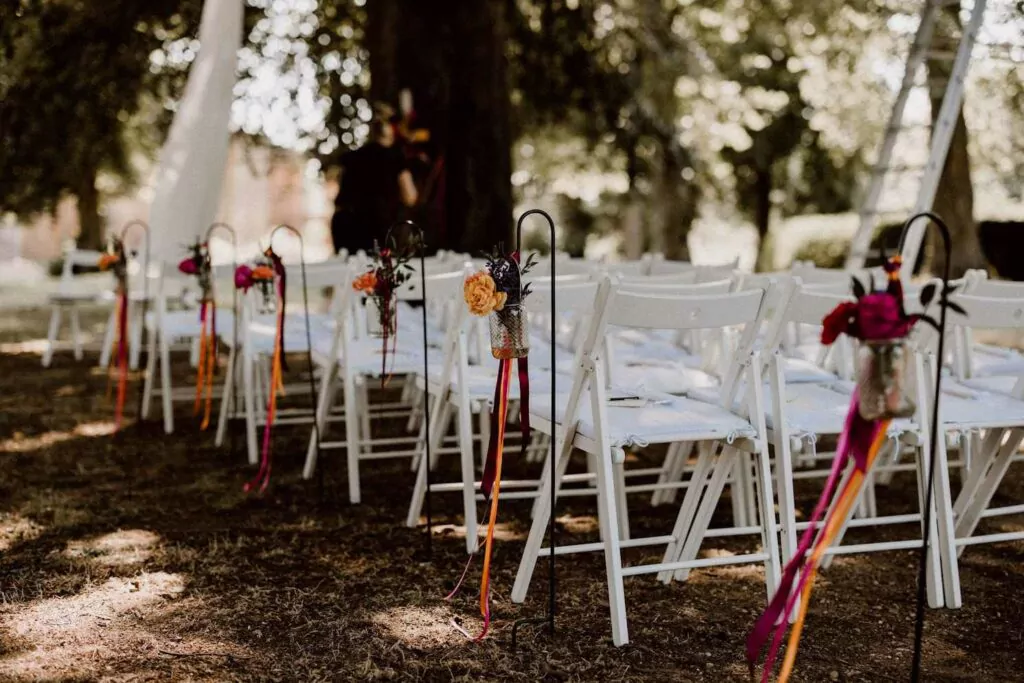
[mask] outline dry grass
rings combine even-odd
[[[186,409],[179,413],[178,433],[167,438],[156,422],[130,425],[122,434],[110,434],[104,375],[62,353],[49,370],[40,371],[36,354],[26,353],[0,355],[0,473],[0,680],[509,680],[710,681],[747,680],[742,643],[764,600],[763,575],[757,567],[696,571],[687,583],[664,586],[647,576],[626,582],[632,645],[611,647],[601,559],[598,555],[559,559],[559,632],[553,641],[539,628],[524,630],[517,652],[510,649],[511,623],[543,612],[546,572],[539,568],[527,605],[512,605],[508,597],[529,519],[529,505],[518,500],[501,506],[502,530],[495,549],[494,635],[481,644],[469,644],[449,623],[455,617],[476,629],[474,585],[449,605],[442,598],[464,565],[461,517],[455,496],[436,496],[439,523],[432,562],[422,562],[423,532],[401,526],[412,481],[406,461],[365,466],[364,505],[348,506],[343,462],[336,451],[327,455],[322,484],[302,482],[297,475],[308,434],[302,429],[280,429],[275,442],[275,478],[266,497],[243,495],[241,485],[252,474],[240,452],[213,449],[211,434],[198,432]],[[912,644],[914,555],[897,553],[841,558],[823,578],[815,597],[794,680],[906,681]],[[1011,545],[969,549],[963,561],[964,610],[929,612],[925,658],[927,681],[1024,681],[1022,602],[1012,597],[1024,590],[1024,547]],[[562,540],[593,539],[596,529],[589,501],[573,498],[561,513]],[[22,344],[43,334],[44,315],[25,312],[19,324],[0,325],[0,343]],[[637,532],[670,528],[675,510],[637,507],[632,520]],[[909,508],[916,494],[904,483],[881,496],[893,510]],[[656,551],[629,551],[627,561],[655,558]],[[509,477],[528,472],[511,459]],[[1018,480],[1010,491],[1020,500],[1024,491]],[[743,550],[742,543],[710,552]]]

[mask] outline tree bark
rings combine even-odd
[[[414,3],[397,3],[393,0],[374,0],[368,4],[368,47],[370,58],[372,97],[395,103],[399,91],[408,87],[412,92],[418,125],[429,128],[435,154],[443,156],[444,225],[433,227],[432,246],[476,253],[492,249],[499,241],[512,248],[511,141],[509,89],[505,48],[508,35],[507,5],[503,2],[447,2],[443,0],[418,0]]]
[[[449,135],[447,157],[447,197],[448,231],[452,241],[464,251],[474,253],[489,250],[498,242],[512,248],[511,140],[509,90],[506,48],[508,33],[507,3],[502,2],[459,2],[455,11],[454,33],[455,45],[451,67],[451,99],[449,105]]]
[[[664,142],[664,148],[660,194],[662,241],[663,251],[666,258],[672,260],[689,260],[689,252],[687,238],[689,232],[696,217],[696,202],[694,186],[683,179],[681,173],[682,169],[678,159],[669,146],[675,143],[670,140]]]
[[[96,186],[97,171],[93,170],[83,175],[77,194],[77,209],[79,217],[79,235],[77,241],[77,247],[84,249],[103,249],[103,228],[99,210],[100,198]]]
[[[755,170],[754,201],[754,220],[759,239],[758,246],[758,251],[755,268],[759,273],[772,270],[773,249],[769,249],[771,210],[772,210],[771,197],[773,186],[773,164],[770,160],[767,164],[757,166]]]
[[[933,211],[947,223],[951,231],[952,255],[950,263],[951,276],[955,278],[963,275],[966,270],[974,268],[985,268],[987,264],[981,245],[978,226],[973,213],[973,193],[968,146],[968,133],[961,105],[933,205]],[[932,125],[934,131],[953,65],[949,60],[935,59],[928,62]],[[936,38],[946,45],[954,46],[958,43],[953,33],[960,34],[959,6],[950,6],[945,9],[946,16],[940,16],[936,26]],[[945,264],[945,255],[941,238],[934,230],[928,230],[925,246],[925,271],[942,274]]]

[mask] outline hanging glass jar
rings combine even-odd
[[[528,317],[526,309],[520,304],[506,305],[501,310],[493,312],[489,316],[490,339],[492,355],[497,359],[506,359],[521,358],[527,356],[529,352],[529,338]]]
[[[390,297],[374,296],[368,296],[366,300],[367,332],[370,336],[375,338],[394,337],[396,331],[397,309],[397,297],[393,293]]]
[[[272,281],[261,281],[256,284],[257,293],[256,302],[257,315],[271,315],[277,313],[277,298],[275,291],[276,283]]]
[[[878,420],[908,417],[914,413],[915,405],[907,390],[908,382],[910,352],[904,339],[875,341],[865,340],[860,342],[858,352],[858,370],[857,381],[859,392],[859,414],[866,420]]]

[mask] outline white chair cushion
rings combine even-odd
[[[606,411],[608,418],[608,435],[613,447],[642,446],[653,443],[723,439],[730,441],[736,438],[756,436],[756,432],[748,421],[719,406],[683,397],[652,393],[644,397],[647,402],[641,406],[625,408],[610,400]],[[589,439],[597,438],[590,406],[590,396],[584,392],[580,405],[580,418],[577,430],[580,435]],[[550,396],[539,393],[531,398],[531,414],[543,419],[550,419]],[[566,398],[562,395],[556,408],[556,416],[559,423],[563,423]]]

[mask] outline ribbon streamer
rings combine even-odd
[[[757,621],[747,640],[746,657],[753,677],[754,666],[764,645],[771,639],[761,678],[762,683],[768,683],[786,628],[786,615],[790,614],[799,598],[800,607],[790,636],[785,659],[778,679],[779,683],[787,681],[793,667],[815,577],[825,551],[829,548],[860,493],[864,478],[885,441],[889,420],[870,422],[860,416],[858,407],[859,395],[855,389],[828,479],[811,516],[809,526],[801,536],[796,552],[784,568],[779,587],[764,613]],[[843,471],[852,462],[854,473],[838,494],[819,535],[819,523],[828,508]]]
[[[511,359],[500,359],[499,363],[491,421],[490,439],[481,484],[481,490],[490,505],[481,578],[480,611],[484,621],[482,631],[474,637],[456,623],[455,628],[472,641],[479,641],[485,637],[489,629],[491,616],[490,609],[491,561],[500,492],[502,463],[509,402],[508,395],[511,378]],[[523,357],[518,359],[517,367],[520,385],[520,420],[523,438],[520,451],[524,454],[529,442],[528,359]],[[468,573],[474,557],[474,552],[469,558],[460,579],[445,600],[450,600],[458,593]]]
[[[276,282],[277,302],[277,319],[271,377],[271,381],[268,393],[267,415],[263,435],[260,467],[255,478],[244,485],[244,492],[249,493],[258,487],[260,494],[265,491],[269,483],[271,471],[271,434],[276,411],[277,396],[283,392],[282,372],[287,370],[284,357],[285,289],[284,267],[280,260],[272,251],[268,250],[268,254],[273,260],[278,277]]]
[[[119,431],[122,425],[124,408],[126,397],[128,365],[127,322],[128,296],[127,285],[126,281],[121,283],[119,295],[118,326],[117,358],[118,370],[118,388],[115,409],[115,430]]]

